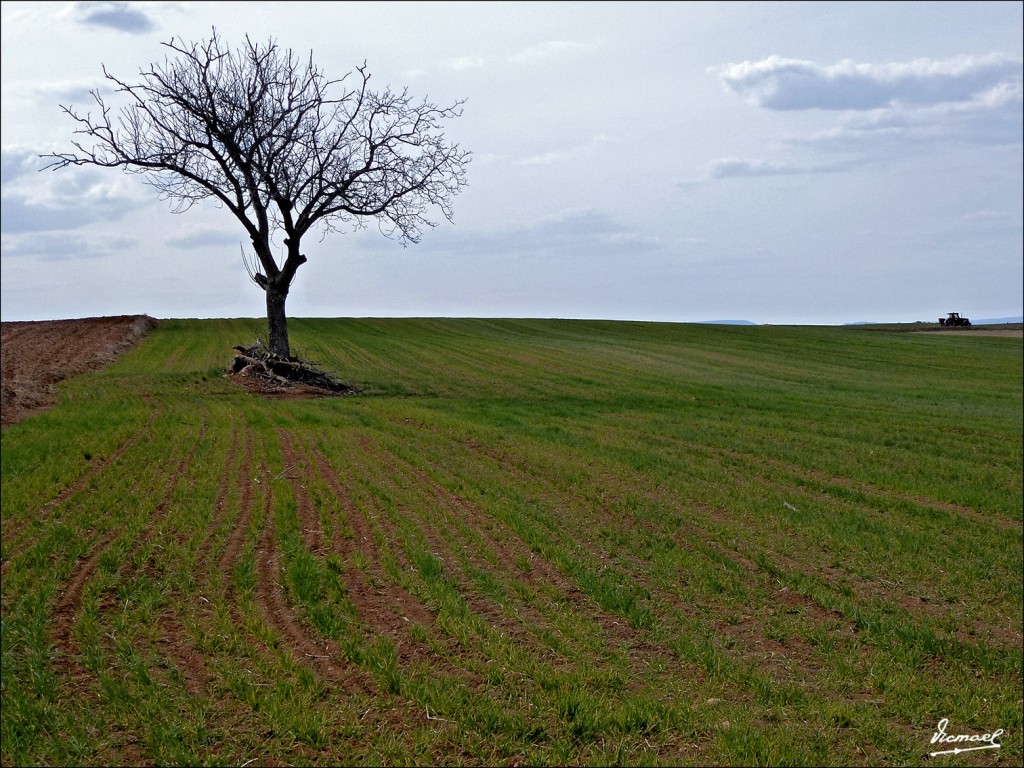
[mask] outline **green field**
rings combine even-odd
[[[274,401],[246,392],[224,376],[234,345],[252,343],[263,325],[255,320],[168,320],[116,365],[63,383],[58,407],[2,431],[2,765],[667,764],[665,765],[1022,764],[1022,548],[1022,343],[1019,338],[881,332],[857,328],[742,327],[586,321],[292,320],[293,351],[363,390],[353,397]],[[945,717],[948,735],[1002,731],[1001,747],[928,758],[937,724]]]

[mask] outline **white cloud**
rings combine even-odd
[[[564,40],[549,41],[523,49],[511,55],[509,60],[514,63],[525,63],[539,61],[563,54],[588,50],[590,46],[583,42]]]
[[[814,165],[800,165],[729,157],[715,160],[708,164],[708,170],[712,178],[728,178],[770,176],[815,174],[837,172],[849,167],[849,163],[833,163]]]
[[[547,165],[565,161],[578,152],[579,148],[565,150],[554,150],[546,153],[525,158],[516,162],[517,165]]]
[[[516,161],[516,165],[528,166],[533,165],[548,165],[567,161],[615,140],[611,137],[603,135],[593,136],[590,142],[585,144],[563,149],[553,150],[540,155],[532,156]]]
[[[745,62],[714,69],[727,89],[746,97],[753,104],[773,111],[830,110],[835,114],[833,125],[808,135],[784,137],[781,144],[832,154],[845,152],[851,159],[842,162],[800,163],[724,158],[707,166],[712,178],[767,176],[830,172],[881,159],[896,159],[931,151],[940,144],[1021,145],[1024,126],[1022,114],[1022,60],[997,53],[982,56],[964,56],[943,60],[919,59],[902,63],[868,64],[843,61],[831,66],[773,56],[758,62]]]
[[[506,160],[507,156],[500,153],[494,153],[483,152],[479,153],[474,153],[473,160],[474,165],[483,166],[501,162]]]
[[[482,68],[485,64],[484,58],[473,56],[462,56],[453,59],[448,62],[446,66],[450,69],[457,70],[462,70]]]
[[[972,212],[961,217],[960,222],[965,226],[977,229],[991,229],[1020,228],[1022,223],[1022,215],[1020,211],[1014,212],[1003,210],[981,210]]]
[[[25,147],[9,146],[2,149],[2,180],[0,228],[6,233],[31,231],[76,229],[98,220],[112,221],[122,218],[140,207],[152,203],[153,197],[136,178],[115,173],[107,169],[74,167],[55,172],[42,170],[47,162],[34,151]]]
[[[972,101],[980,93],[1021,82],[1022,59],[994,53],[983,56],[962,56],[945,60],[919,59],[907,62],[885,63],[858,63],[847,59],[826,67],[810,61],[772,56],[760,61],[726,65],[709,70],[719,75],[726,88],[745,97],[757,106],[778,110],[824,109],[829,110],[867,110],[898,104],[914,104],[923,105]]]
[[[844,115],[836,126],[808,137],[788,139],[788,143],[827,149],[858,149],[888,145],[911,148],[921,148],[931,144],[954,141],[981,144],[1021,144],[1024,115],[1021,83],[1008,81],[979,92],[969,99],[923,106],[898,103],[890,107]]]
[[[967,222],[990,223],[1001,223],[1010,219],[1019,220],[1021,215],[1013,216],[1006,211],[986,210],[978,210],[962,216],[963,220]]]

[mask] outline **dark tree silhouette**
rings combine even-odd
[[[53,170],[73,165],[112,167],[140,174],[181,212],[210,197],[228,209],[243,225],[252,243],[255,260],[249,271],[253,281],[266,292],[269,351],[286,358],[290,354],[285,303],[297,269],[307,260],[299,248],[303,237],[313,229],[325,234],[376,222],[383,235],[417,243],[425,227],[437,225],[427,217],[437,210],[451,222],[453,197],[465,186],[470,153],[445,140],[442,123],[462,114],[462,100],[446,108],[414,100],[407,92],[371,91],[365,62],[350,85],[345,84],[353,72],[338,80],[328,80],[312,62],[280,48],[274,40],[261,45],[250,41],[231,51],[213,29],[210,39],[187,45],[173,39],[164,45],[174,53],[139,73],[139,82],[127,83],[103,69],[104,75],[128,101],[115,111],[96,90],[91,93],[100,110],[98,117],[61,105],[87,139],[71,141],[75,152],[44,155]],[[286,251],[280,265],[271,250],[278,236]]]

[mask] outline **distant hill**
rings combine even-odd
[[[972,323],[979,325],[992,325],[997,324],[1020,323],[1024,322],[1024,316],[1017,316],[1015,317],[1005,317],[1001,318],[972,320]]]

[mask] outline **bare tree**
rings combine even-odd
[[[383,235],[417,243],[425,227],[436,226],[427,216],[437,210],[451,222],[453,197],[463,188],[470,153],[446,141],[441,127],[446,120],[460,116],[463,100],[448,107],[414,101],[408,92],[371,91],[365,62],[350,86],[345,84],[353,72],[338,80],[327,80],[310,58],[301,59],[272,40],[262,45],[249,40],[232,52],[213,29],[210,39],[187,45],[174,39],[164,45],[172,51],[161,65],[151,64],[134,84],[121,80],[103,68],[104,75],[128,101],[115,111],[96,90],[91,93],[100,111],[98,117],[61,105],[87,139],[71,141],[75,152],[44,155],[53,170],[73,165],[112,167],[140,174],[181,212],[210,197],[228,209],[243,225],[252,243],[255,260],[249,269],[252,280],[266,292],[269,351],[285,357],[290,355],[285,304],[296,270],[307,260],[299,248],[303,237],[313,229],[325,234],[376,223]],[[284,242],[285,254],[280,265],[271,250],[277,236]]]

